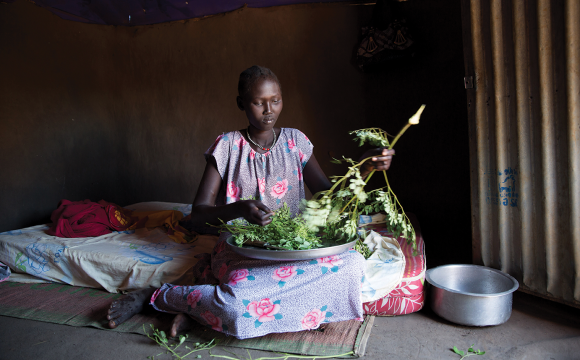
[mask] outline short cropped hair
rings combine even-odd
[[[269,69],[265,67],[255,65],[243,71],[240,75],[238,85],[238,92],[239,96],[243,98],[251,89],[255,82],[261,79],[270,79],[276,82],[281,90],[282,88],[280,83],[276,75]]]

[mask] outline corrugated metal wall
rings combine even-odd
[[[473,76],[473,89],[467,89],[470,132],[471,185],[474,263],[500,269],[519,279],[523,290],[580,307],[580,0],[462,0],[466,76]]]

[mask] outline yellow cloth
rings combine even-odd
[[[145,211],[137,212],[139,211],[132,212],[131,216],[139,220],[132,226],[128,229],[153,228],[160,227],[164,228],[168,236],[177,243],[192,243],[197,239],[198,234],[189,231],[179,225],[179,220],[183,219],[183,215],[180,211],[172,210],[166,210],[162,211]]]

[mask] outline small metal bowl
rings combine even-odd
[[[502,324],[508,320],[511,315],[513,295],[512,293],[518,289],[519,285],[518,281],[511,276],[501,271],[487,267],[475,265],[446,265],[430,269],[426,273],[426,280],[431,285],[430,294],[430,304],[435,313],[447,320],[458,324],[472,326],[489,326]]]

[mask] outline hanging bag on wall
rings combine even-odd
[[[407,19],[402,15],[400,4],[396,3],[392,0],[377,1],[373,13],[372,25],[368,26],[362,28],[362,39],[356,51],[356,64],[363,72],[367,72],[384,69],[385,65],[395,60],[409,58],[415,55],[416,45],[413,36],[407,25]]]

